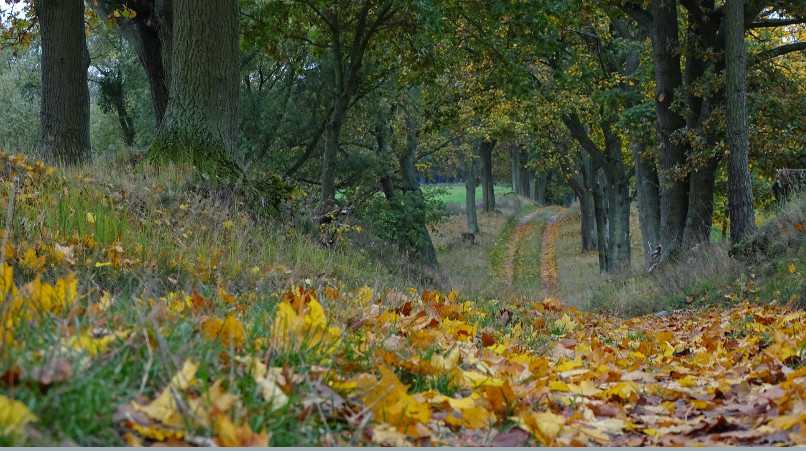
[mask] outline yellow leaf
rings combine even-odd
[[[194,363],[191,359],[186,359],[183,364],[182,369],[175,374],[172,378],[169,385],[179,390],[183,390],[194,384],[192,383],[199,365]]]
[[[687,375],[687,376],[678,380],[678,383],[683,387],[694,387],[698,386],[698,382],[697,384],[696,378],[691,375]]]
[[[643,432],[653,438],[657,439],[661,437],[661,432],[656,429],[652,428],[648,428],[643,430]]]
[[[363,305],[368,303],[374,298],[374,292],[369,286],[365,286],[358,289],[355,294],[354,299],[359,305]]]
[[[554,327],[560,328],[566,332],[572,331],[576,327],[578,323],[570,318],[570,317],[566,312],[561,318],[554,322]]]
[[[262,396],[271,406],[272,410],[276,410],[286,406],[289,402],[289,397],[281,390],[280,385],[286,385],[285,377],[282,374],[282,368],[276,367],[267,370],[265,377],[255,378],[260,392]]]
[[[566,421],[564,417],[550,412],[532,412],[528,411],[523,414],[521,418],[523,422],[528,429],[543,445],[550,445],[563,428]]]
[[[490,424],[495,422],[495,415],[482,407],[473,407],[461,410],[461,416],[457,417],[452,413],[445,418],[445,421],[450,424],[456,426],[462,426],[471,429],[481,429],[490,426]]]
[[[20,265],[29,270],[33,272],[41,272],[42,269],[45,263],[45,257],[44,255],[37,257],[36,252],[33,248],[29,248],[23,255],[23,259],[20,263]]]
[[[572,370],[583,367],[581,356],[579,353],[573,361],[566,359],[562,359],[562,363],[559,363],[555,369],[559,372],[563,372]]]
[[[579,385],[573,384],[570,387],[570,391],[573,393],[585,396],[595,396],[601,393],[603,391],[596,388],[590,380],[583,380]]]
[[[222,226],[227,230],[231,230],[231,229],[233,225],[233,221],[232,220],[222,221]]]
[[[360,375],[356,380],[357,387],[366,406],[370,407],[378,421],[384,422],[397,427],[400,432],[404,432],[410,436],[418,436],[417,423],[427,423],[431,416],[431,410],[427,403],[419,402],[407,393],[408,386],[401,383],[393,371],[384,367],[380,367],[381,380],[377,381],[376,377],[369,375]]]
[[[26,405],[18,401],[10,399],[0,394],[0,435],[6,436],[20,433],[25,425],[32,422],[38,422],[38,418],[30,411]]]
[[[558,391],[562,391],[569,392],[571,391],[569,387],[565,382],[561,381],[550,381],[549,385],[550,385],[551,390]]]
[[[180,416],[178,412],[176,403],[170,388],[164,388],[161,392],[159,396],[147,405],[141,405],[134,401],[130,401],[133,409],[146,415],[150,418],[170,427],[175,427],[180,425]]]
[[[88,223],[93,224],[96,222],[96,218],[94,214],[90,212],[87,212],[86,215],[86,219]]]
[[[790,263],[788,267],[788,269],[790,273],[794,273],[796,269],[794,263]]]
[[[158,442],[162,442],[171,439],[180,440],[184,437],[184,433],[182,431],[150,426],[144,426],[134,423],[131,428],[144,438],[154,440]],[[126,440],[132,446],[142,446],[142,443],[138,437],[131,434],[127,434]],[[128,436],[132,435],[131,440]]]
[[[458,347],[454,347],[447,356],[435,355],[431,358],[431,364],[437,369],[444,372],[447,372],[458,365],[460,355],[460,351]]]
[[[110,262],[106,262],[102,263],[100,262],[96,262],[94,266],[97,268],[108,266],[110,266],[113,264]]]
[[[13,283],[13,267],[9,266],[7,262],[3,262],[2,275],[0,275],[0,299],[4,300],[8,297],[12,297],[16,296],[17,292],[17,288]]]

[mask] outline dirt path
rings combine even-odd
[[[556,255],[556,245],[558,237],[560,212],[551,216],[548,220],[543,232],[540,257],[541,267],[541,286],[546,295],[551,295],[557,292],[558,286],[558,279]]]
[[[514,261],[514,257],[519,243],[522,238],[528,235],[530,231],[533,227],[532,220],[541,210],[538,210],[522,217],[518,222],[513,232],[512,238],[507,244],[507,250],[504,263],[502,286],[505,291],[511,290],[515,272]]]

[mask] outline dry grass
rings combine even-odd
[[[490,286],[487,282],[489,278],[489,254],[495,244],[496,238],[502,231],[507,221],[507,215],[499,211],[489,213],[479,212],[478,217],[480,232],[476,237],[476,244],[461,241],[461,234],[467,230],[466,215],[452,215],[433,227],[431,234],[443,275],[443,283],[447,288],[454,289],[460,292],[484,292],[489,293]]]

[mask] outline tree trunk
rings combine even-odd
[[[115,24],[121,35],[129,44],[135,52],[147,76],[157,128],[161,125],[167,107],[169,95],[168,91],[169,79],[164,61],[169,60],[171,56],[169,50],[172,46],[169,41],[172,35],[171,13],[159,10],[166,8],[171,8],[171,1],[129,1],[125,5],[135,11],[136,15],[132,18],[115,17]],[[105,20],[119,7],[119,3],[114,0],[99,0],[86,3],[96,11],[97,15]]]
[[[490,140],[483,140],[479,143],[480,148],[479,152],[481,161],[481,176],[482,186],[483,208],[484,212],[490,212],[495,210],[495,206],[494,183],[492,169],[492,151],[496,143],[495,139]]]
[[[527,170],[528,178],[528,196],[530,200],[536,201],[537,194],[536,187],[537,189],[536,180],[536,173],[532,170]]]
[[[400,159],[401,177],[402,181],[401,188],[404,193],[408,193],[414,205],[409,210],[411,227],[415,229],[414,251],[414,255],[423,263],[433,268],[438,268],[437,256],[426,224],[426,214],[425,203],[421,189],[417,180],[417,173],[415,165],[415,158],[418,145],[417,132],[417,126],[413,116],[407,115],[406,119],[407,131],[407,143],[405,155]]]
[[[410,258],[432,268],[438,268],[438,263],[434,247],[426,225],[426,214],[424,198],[416,177],[417,175],[414,163],[418,144],[417,135],[417,123],[412,115],[406,114],[407,135],[406,148],[405,154],[399,159],[400,175],[399,193],[395,187],[390,173],[380,178],[381,184],[384,194],[391,209],[395,212],[394,216],[396,220],[395,229],[400,233],[397,237],[399,249]],[[388,128],[377,133],[378,149],[380,153],[391,153],[387,144],[387,134],[392,131]]]
[[[134,146],[135,142],[136,132],[134,126],[133,121],[126,108],[124,96],[122,94],[116,101],[115,107],[117,115],[124,137],[124,141],[127,146]]]
[[[581,219],[581,242],[582,252],[591,252],[597,250],[597,234],[595,208],[593,193],[588,190],[584,190],[580,199]]]
[[[632,145],[632,153],[635,166],[635,179],[638,202],[639,226],[641,230],[644,261],[647,267],[650,263],[650,257],[660,243],[660,213],[658,183],[658,174],[654,163],[644,155],[646,145],[641,142]]]
[[[535,191],[536,191],[534,200],[538,203],[539,206],[546,206],[547,204],[546,193],[548,181],[548,174],[542,172],[535,176],[535,185],[536,183]]]
[[[728,176],[728,198],[730,221],[730,243],[734,245],[746,239],[756,230],[751,179],[749,165],[748,121],[746,99],[747,95],[746,76],[746,53],[744,39],[744,0],[726,0],[726,62],[727,104],[726,113],[727,128],[726,141],[729,151],[727,168]]]
[[[466,199],[467,232],[475,235],[479,233],[479,228],[477,219],[475,195],[476,187],[476,180],[478,168],[478,158],[476,154],[465,156],[462,161],[465,181]]]
[[[685,247],[689,248],[699,243],[709,241],[713,220],[715,177],[715,172],[718,165],[718,159],[713,157],[708,160],[705,166],[689,175],[689,182],[688,207],[685,234]]]
[[[609,179],[605,191],[607,199],[607,226],[608,230],[607,239],[607,273],[612,274],[622,273],[630,268],[631,258],[631,248],[629,228],[630,210],[630,201],[628,180],[618,179]]]
[[[521,196],[528,197],[530,188],[529,186],[530,174],[529,170],[525,166],[528,161],[528,154],[525,147],[521,147],[520,152],[519,160],[521,164],[520,171],[520,176],[521,185],[519,188],[519,193]]]
[[[651,6],[654,18],[650,32],[652,44],[656,86],[655,97],[657,124],[657,135],[660,146],[659,161],[659,186],[660,202],[662,261],[677,255],[681,248],[686,220],[688,185],[686,180],[675,176],[675,169],[685,164],[685,148],[683,143],[674,138],[674,133],[685,127],[685,119],[672,109],[675,91],[682,86],[682,76],[679,52],[677,1],[665,0],[652,0]]]
[[[90,120],[89,93],[87,82],[87,71],[89,64],[89,56],[86,46],[84,23],[84,2],[77,0],[35,0],[34,6],[39,19],[41,34],[41,74],[42,78],[41,127],[41,145],[44,158],[51,162],[71,165],[89,162],[91,158],[89,124]]]
[[[609,265],[609,258],[607,246],[607,215],[604,196],[602,186],[597,180],[592,187],[591,191],[594,202],[594,213],[596,225],[596,239],[599,263],[599,268],[601,272],[606,272]]]
[[[239,32],[238,2],[234,0],[217,1],[211,0],[175,0],[173,4],[173,39],[171,64],[172,70],[170,89],[170,100],[161,126],[158,130],[149,152],[149,158],[155,161],[189,161],[204,173],[231,181],[242,178],[242,172],[232,157],[238,146]]]
[[[515,193],[520,194],[521,181],[520,177],[521,173],[521,167],[522,163],[520,160],[521,151],[520,153],[520,145],[516,145],[511,148],[511,164],[512,184],[512,188]]]

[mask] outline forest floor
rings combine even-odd
[[[757,302],[752,291],[738,289],[726,303],[698,309],[687,308],[632,317],[580,311],[563,303],[563,265],[558,262],[568,213],[557,207],[525,210],[526,218],[490,214],[481,219],[494,227],[478,246],[457,244],[458,237],[436,242],[443,267],[450,273],[450,255],[474,256],[472,277],[446,276],[458,290],[447,292],[399,286],[407,282],[375,269],[352,247],[321,251],[287,230],[267,235],[221,195],[189,186],[186,168],[154,170],[136,165],[129,178],[105,179],[111,172],[92,168],[77,172],[56,171],[15,156],[1,156],[7,243],[0,254],[2,311],[0,345],[0,445],[396,445],[511,446],[534,445],[806,445],[806,338],[803,311]],[[787,273],[803,277],[792,262]]]

